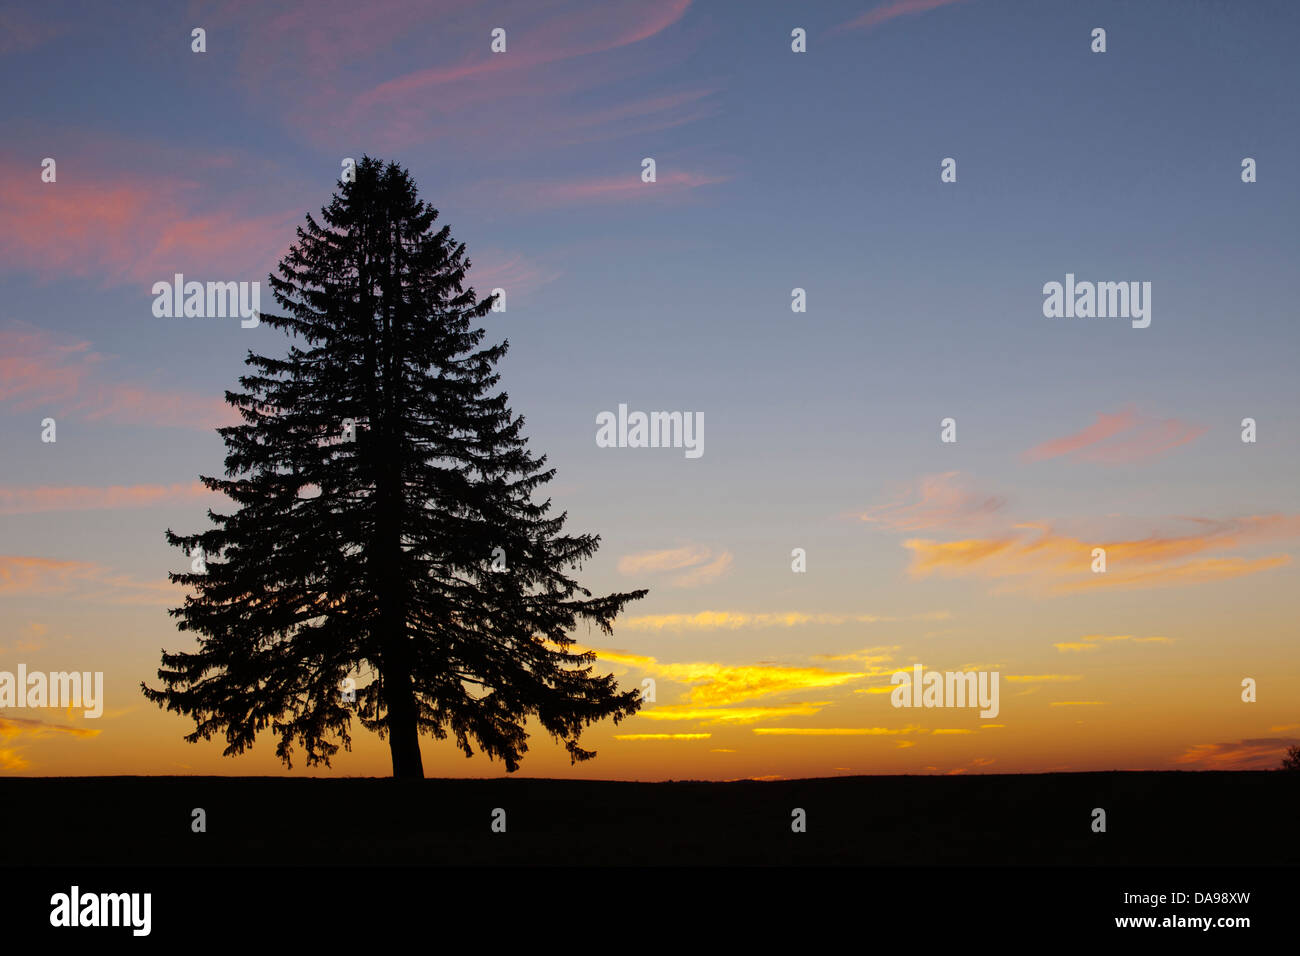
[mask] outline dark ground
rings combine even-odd
[[[1094,865],[1272,864],[1300,862],[1300,775],[1277,772],[1115,772],[1025,775],[849,777],[772,782],[593,782],[540,779],[430,780],[180,777],[0,778],[0,811],[5,822],[0,864],[445,864],[757,865],[772,864],[1049,864]],[[507,833],[491,833],[491,813],[496,806],[507,810]],[[791,833],[791,809],[807,810],[807,833]],[[1108,833],[1091,832],[1092,808],[1106,809]],[[191,810],[206,809],[207,833],[191,832]]]

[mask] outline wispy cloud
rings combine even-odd
[[[819,728],[811,727],[761,728],[753,728],[753,733],[765,736],[889,736],[910,734],[918,729],[910,726],[902,728],[868,727],[854,728]]]
[[[23,753],[23,749],[7,746],[11,741],[18,740],[57,737],[90,738],[98,736],[102,731],[97,728],[84,728],[47,723],[39,720],[24,718],[15,718],[0,716],[0,743],[6,746],[0,746],[0,770],[17,771],[26,769],[31,765]]]
[[[38,17],[16,5],[0,8],[0,56],[32,49],[65,32],[70,28],[70,24],[54,22],[47,8],[41,8],[41,16]]]
[[[509,254],[493,248],[474,254],[470,278],[477,294],[481,297],[488,295],[493,288],[503,288],[507,294],[507,306],[527,297],[560,276],[560,272],[548,268],[521,254]]]
[[[875,7],[853,20],[841,25],[837,30],[871,29],[897,17],[914,15],[962,1],[960,0],[895,0]]]
[[[1067,675],[1057,674],[1035,675],[1020,675],[1006,674],[1001,677],[1009,682],[1036,683],[1051,683],[1076,681],[1082,679],[1082,675]]]
[[[644,708],[637,713],[638,718],[660,721],[698,721],[705,724],[744,724],[766,719],[815,715],[828,705],[824,702],[811,703],[801,702],[787,705],[731,707],[702,707],[690,705],[657,705],[651,708]]]
[[[640,552],[622,557],[618,563],[619,573],[629,576],[677,571],[682,572],[671,579],[670,583],[675,587],[688,588],[708,583],[724,575],[733,565],[733,557],[731,551],[723,551],[715,555],[711,548],[700,545],[687,545],[680,548]]]
[[[237,413],[221,399],[125,381],[125,374],[115,369],[113,359],[94,350],[88,341],[50,333],[25,323],[13,323],[0,330],[0,403],[9,403],[14,411],[40,409],[53,415],[120,424],[141,424],[207,429],[239,421]]]
[[[87,738],[98,736],[102,731],[94,729],[52,724],[33,719],[4,717],[0,715],[0,739],[8,739],[19,735],[34,738],[61,736],[69,736]]]
[[[508,198],[519,207],[540,208],[601,203],[644,202],[680,199],[700,188],[727,182],[728,176],[681,169],[657,168],[655,182],[648,183],[641,181],[641,170],[639,164],[618,175],[561,180],[491,184],[492,191]]]
[[[652,50],[637,52],[684,19],[692,0],[634,0],[593,6],[568,0],[532,0],[496,5],[493,15],[449,0],[378,0],[360,17],[354,4],[343,0],[318,0],[307,7],[297,4],[228,5],[223,12],[228,36],[245,38],[237,70],[251,97],[319,142],[360,141],[385,150],[439,139],[452,147],[499,153],[505,128],[511,142],[526,142],[534,150],[545,139],[571,140],[573,115],[586,116],[588,137],[602,124],[616,124],[637,111],[634,106],[603,119],[574,101],[580,94],[611,87],[619,77],[664,67]],[[506,52],[491,52],[491,29],[506,29]],[[672,103],[643,105],[642,110],[676,113]],[[436,35],[434,45],[412,39]],[[278,91],[272,100],[261,96],[267,88]]]
[[[851,671],[843,671],[814,666],[799,666],[776,664],[731,664],[705,661],[668,663],[647,655],[634,655],[615,650],[594,649],[598,659],[633,666],[657,678],[691,686],[684,699],[691,705],[724,706],[751,699],[794,691],[836,687],[885,672],[883,668],[873,667]]]
[[[1082,707],[1105,706],[1106,702],[1089,700],[1083,700],[1081,701],[1059,701],[1051,702],[1049,706],[1054,707]]]
[[[1156,533],[1143,538],[1085,541],[1041,523],[1023,523],[996,537],[952,540],[908,539],[903,543],[913,556],[909,572],[918,578],[934,574],[953,576],[977,576],[1042,588],[1049,593],[1059,594],[1104,588],[1129,589],[1184,585],[1230,579],[1281,567],[1291,562],[1288,553],[1250,559],[1239,555],[1220,556],[1213,554],[1300,536],[1300,515],[1269,514],[1222,520],[1192,519],[1199,531],[1191,534]],[[1092,573],[1092,550],[1097,547],[1106,549],[1106,572]]]
[[[222,280],[261,278],[285,251],[301,218],[301,209],[274,212],[237,207],[229,195],[223,204],[204,209],[205,193],[197,182],[153,173],[112,173],[87,163],[75,173],[66,154],[60,161],[58,182],[44,183],[28,164],[0,158],[0,220],[7,224],[0,232],[0,259],[5,269],[22,269],[44,278],[90,277],[106,284],[139,283],[142,316],[149,316],[151,283],[197,267]]]
[[[1174,639],[1162,636],[1136,637],[1129,635],[1089,635],[1072,642],[1057,642],[1052,645],[1063,653],[1093,651],[1099,649],[1105,644],[1115,642],[1125,642],[1168,645],[1174,643]]]
[[[737,630],[749,628],[786,628],[814,625],[872,624],[886,622],[946,620],[951,616],[949,612],[930,612],[906,617],[879,615],[850,615],[827,613],[779,612],[702,611],[692,614],[674,613],[631,617],[617,625],[621,630],[659,632]]]
[[[360,93],[355,101],[357,106],[366,109],[416,96],[426,96],[434,89],[468,81],[479,81],[494,74],[527,72],[539,66],[613,50],[649,39],[679,21],[691,4],[691,0],[666,0],[666,2],[620,4],[594,8],[571,9],[532,28],[516,32],[513,52],[493,54],[485,36],[479,52],[454,64],[425,67],[384,82]]]
[[[1287,747],[1298,742],[1293,739],[1271,738],[1237,740],[1233,742],[1196,744],[1174,759],[1175,763],[1197,765],[1205,769],[1228,770],[1274,769],[1280,765]]]
[[[90,602],[122,604],[166,605],[179,603],[183,593],[179,586],[164,578],[156,581],[139,581],[127,575],[116,573],[101,565],[89,562],[19,555],[0,555],[0,596],[65,595]]]
[[[153,505],[197,501],[214,495],[201,482],[193,481],[168,485],[140,485],[95,487],[89,486],[0,486],[0,514],[25,514],[60,511],[101,510],[149,507]]]
[[[1005,498],[976,492],[970,486],[969,480],[959,472],[953,471],[923,477],[891,503],[870,508],[855,515],[864,522],[879,525],[889,530],[900,531],[962,527],[983,522],[1003,509],[1006,503]]]
[[[1206,433],[1207,427],[1172,418],[1158,420],[1138,413],[1134,407],[1130,406],[1114,414],[1098,414],[1093,424],[1075,433],[1044,442],[1024,452],[1023,457],[1028,461],[1037,461],[1066,456],[1076,460],[1115,465],[1150,459],[1190,442]]]

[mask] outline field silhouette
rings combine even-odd
[[[723,782],[613,782],[523,778],[398,780],[369,778],[325,779],[206,777],[9,778],[0,781],[0,801],[11,824],[0,847],[1,864],[284,864],[779,865],[789,864],[964,865],[1038,864],[1125,865],[1293,864],[1300,861],[1300,832],[1295,823],[1300,774],[1253,772],[1118,772],[951,776],[889,776]],[[1092,833],[1092,810],[1106,809],[1107,833]],[[192,809],[206,810],[206,833],[191,832]],[[807,813],[807,832],[791,832],[792,809]],[[491,832],[495,808],[505,809],[506,832]]]

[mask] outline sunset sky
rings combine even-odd
[[[0,448],[0,671],[104,671],[103,718],[56,710],[0,709],[0,772],[8,774],[389,774],[388,746],[353,724],[354,749],[326,768],[282,768],[269,735],[239,759],[181,740],[194,723],[144,701],[138,684],[155,681],[161,651],[193,648],[165,611],[180,598],[165,576],[190,564],[162,535],[204,528],[206,508],[226,505],[196,481],[223,472],[224,389],[234,387],[247,351],[283,355],[283,334],[228,318],[154,318],[151,285],[173,278],[264,283],[306,214],[328,202],[345,157],[375,156],[403,164],[470,254],[475,289],[506,288],[508,309],[487,319],[489,336],[511,341],[501,380],[533,443],[559,471],[549,491],[573,531],[601,534],[602,550],[578,577],[594,593],[649,587],[609,635],[576,633],[629,688],[653,677],[657,699],[628,721],[591,727],[582,743],[600,756],[578,767],[538,728],[520,775],[648,780],[1067,770],[1272,768],[1300,734],[1296,596],[1300,591],[1300,387],[1296,303],[1296,5],[1286,2],[923,0],[837,2],[331,0],[311,3],[12,4],[0,12]],[[1000,714],[893,708],[889,675],[913,666],[1001,673]],[[704,451],[596,447],[596,415],[619,408],[703,413]],[[1042,287],[1077,280],[1151,282],[1151,322],[1044,317]],[[503,765],[426,738],[426,776],[497,776]],[[939,182],[943,158],[957,159],[957,182]],[[507,53],[488,50],[495,27],[507,30]],[[1258,182],[1242,183],[1242,158],[1257,160]],[[1107,52],[1090,52],[1093,28],[1107,30]],[[791,52],[793,28],[807,30],[807,53]],[[206,53],[191,52],[192,28],[206,29]],[[1106,548],[1107,572],[1091,572],[1093,548]],[[57,182],[41,182],[43,158],[57,160]],[[807,312],[791,312],[793,288],[807,290]],[[657,182],[640,181],[644,157],[656,159]],[[57,420],[57,442],[41,442],[44,418]],[[807,572],[791,571],[793,548],[806,549]],[[1258,701],[1241,701],[1245,677],[1258,681]],[[956,419],[956,443],[939,441],[946,417]],[[1257,442],[1240,440],[1246,417],[1257,421]]]

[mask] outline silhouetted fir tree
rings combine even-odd
[[[394,777],[422,777],[419,734],[453,738],[468,756],[472,740],[514,772],[527,746],[524,721],[531,717],[567,748],[573,762],[595,756],[577,744],[583,726],[611,716],[616,722],[639,708],[639,691],[620,691],[612,675],[593,676],[593,653],[572,653],[570,631],[583,620],[607,632],[627,602],[644,596],[645,590],[594,597],[568,574],[597,550],[598,536],[564,534],[565,514],[550,516],[550,498],[535,503],[532,494],[553,477],[544,457],[532,457],[494,369],[509,343],[485,347],[475,321],[490,313],[492,297],[478,301],[464,282],[469,261],[446,227],[433,231],[437,211],[419,199],[409,172],[366,156],[317,221],[309,216],[270,284],[285,315],[261,319],[294,335],[286,359],[248,354],[241,392],[225,393],[245,423],[219,429],[227,447],[226,478],[201,477],[207,487],[225,494],[239,507],[228,515],[210,511],[211,531],[165,536],[207,569],[170,577],[196,591],[170,613],[199,636],[196,653],[162,653],[161,691],[142,685],[146,698],[196,721],[189,742],[225,734],[225,755],[242,753],[267,726],[278,736],[277,753],[288,766],[295,739],[314,766],[350,744],[350,717],[389,739]],[[339,689],[348,674],[360,675],[352,704]],[[506,570],[493,570],[494,552]]]

